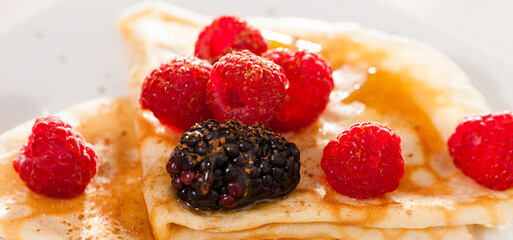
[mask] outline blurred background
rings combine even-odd
[[[97,97],[122,96],[126,94],[126,84],[129,68],[129,56],[115,25],[115,16],[124,9],[140,1],[133,0],[0,0],[0,133],[20,123],[41,115],[58,111],[73,104]],[[423,41],[447,54],[459,64],[469,76],[473,84],[483,93],[494,110],[513,109],[513,100],[511,76],[513,69],[513,0],[350,0],[280,1],[273,0],[241,1],[230,0],[208,1],[191,0],[187,1],[168,1],[206,15],[235,14],[244,16],[293,17],[304,17],[335,21],[355,21],[365,26]]]
[[[375,2],[394,9],[411,16],[433,24],[444,26],[448,30],[490,46],[513,57],[513,1],[509,0],[374,0],[368,2]],[[253,4],[248,1],[206,1],[176,1],[168,1],[169,2],[187,7],[192,7],[205,14],[212,14],[217,13],[220,5],[235,12],[254,13],[251,15],[277,16],[275,15],[304,16],[303,12],[312,8],[299,9],[303,6],[311,5],[311,3],[305,4],[300,1],[280,1],[290,6],[285,9],[278,9],[271,4],[265,7],[265,12],[261,12],[259,8],[251,8]],[[0,32],[30,15],[63,0],[0,0]],[[309,14],[317,18],[332,20],[348,20],[343,16],[326,15],[321,12]],[[324,8],[323,3],[332,3],[346,5],[350,5],[351,1],[315,1],[315,8]],[[127,4],[135,1],[123,1]],[[238,4],[242,6],[237,10]],[[299,5],[294,8],[294,4]],[[364,12],[360,14],[368,14]]]

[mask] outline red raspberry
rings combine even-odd
[[[342,132],[324,148],[321,166],[326,175],[326,179],[330,186],[337,192],[347,196],[360,199],[374,197],[395,190],[404,174],[404,158],[401,152],[400,139],[391,129],[382,124],[369,122],[353,124],[349,129]]]
[[[275,118],[271,121],[270,126],[273,130],[280,131],[295,131],[314,122],[324,110],[329,100],[329,96],[334,86],[332,75],[333,72],[329,62],[325,58],[319,54],[301,50],[294,52],[287,49],[280,48],[267,51],[263,56],[272,60],[283,68],[290,83],[289,87],[286,91],[289,100],[284,102],[283,106]]]
[[[259,30],[247,24],[247,22],[234,16],[222,16],[213,20],[211,24],[205,27],[199,35],[195,45],[195,56],[209,61],[213,64],[224,55],[232,51],[238,51],[246,49],[258,55],[260,55],[268,49],[268,45],[264,40]]]
[[[454,132],[449,139],[448,144],[450,154],[454,160],[454,164],[465,174],[481,185],[494,190],[505,190],[513,187],[513,112],[505,112],[503,113],[491,113],[484,115],[474,115],[466,117],[459,123]]]
[[[208,86],[209,92],[209,107],[219,121],[223,121],[227,119],[237,119],[249,125],[259,123],[264,125],[267,124],[280,108],[285,97],[285,87],[288,83],[284,72],[281,67],[269,60],[255,55],[247,50],[228,54],[222,58],[214,65],[212,69]]]
[[[73,130],[69,124],[64,122],[59,118],[54,116],[49,116],[36,119],[28,143],[22,147],[18,156],[14,159],[13,164],[15,170],[30,189],[37,193],[56,198],[70,198],[78,195],[84,191],[91,179],[96,173],[96,168],[98,157],[91,145],[87,143],[79,133]]]
[[[204,121],[214,117],[207,106],[207,85],[209,78],[211,67],[208,63],[195,57],[181,57],[172,59],[167,63],[163,64],[152,72],[145,80],[142,87],[140,102],[142,108],[151,110],[157,119],[163,124],[179,130],[186,130],[196,123]]]

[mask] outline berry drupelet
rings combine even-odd
[[[287,142],[286,139],[266,128],[259,126],[249,126],[234,120],[229,120],[225,122],[218,122],[213,119],[197,124],[182,135],[167,164],[166,168],[172,179],[172,186],[177,192],[178,198],[194,208],[206,210],[224,210],[240,208],[260,200],[284,196],[296,187],[300,179],[300,156],[299,151],[294,143]]]

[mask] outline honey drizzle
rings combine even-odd
[[[394,104],[399,102],[402,106],[399,110],[391,112],[394,114],[409,114],[407,121],[411,124],[412,128],[419,136],[422,142],[422,147],[426,156],[425,157],[442,150],[444,143],[434,125],[426,112],[417,104],[416,99],[410,91],[414,88],[424,88],[430,93],[435,91],[417,81],[405,70],[398,73],[387,72],[386,69],[381,69],[382,61],[387,58],[387,53],[383,51],[372,51],[346,37],[341,36],[329,37],[324,35],[307,38],[313,42],[321,44],[323,48],[321,52],[333,65],[334,70],[346,64],[361,69],[375,66],[380,70],[372,76],[369,76],[368,81],[361,86],[359,90],[353,92],[345,101],[363,101],[366,105],[366,111],[371,110],[375,110],[381,113],[391,114],[378,99],[375,99],[373,107],[372,102],[366,103],[367,99],[363,96],[358,97],[358,92],[363,91],[367,88],[376,90],[379,89],[380,80],[371,80],[374,78],[379,79],[387,76],[399,86],[398,88],[391,88],[392,95],[397,94],[403,96],[402,101],[396,101]],[[364,203],[359,207],[355,207],[351,210],[355,209],[365,215],[363,220],[355,220],[354,222],[344,221],[339,217],[339,222],[351,225],[359,225],[363,222],[367,224],[381,221],[385,215],[386,209],[389,206],[400,203],[395,202],[386,195],[377,199],[380,204],[374,205],[367,205]],[[332,211],[334,216],[340,216],[342,206],[349,204],[340,201],[335,197],[338,195],[329,188],[323,201]],[[152,135],[155,136],[165,137],[166,134],[153,132],[150,130],[156,126],[152,126],[146,119],[139,119],[142,124],[144,129],[149,130],[150,136],[144,136],[140,139],[145,139]],[[292,49],[298,49],[295,45],[297,38],[293,36],[293,40],[291,44],[286,44],[275,41],[270,42],[271,48],[282,47],[286,47]],[[290,194],[299,194],[312,193],[310,189],[298,189]],[[413,82],[421,84],[423,86],[413,86]],[[426,161],[422,167],[430,166]],[[406,191],[417,191],[415,189]],[[407,164],[406,168],[411,168]]]
[[[429,99],[436,99],[438,92],[420,81],[416,81],[409,71],[409,69],[403,69],[397,73],[392,73],[381,67],[383,62],[389,55],[384,51],[372,50],[365,46],[354,41],[347,36],[327,34],[318,34],[310,36],[306,39],[322,46],[320,53],[329,60],[333,69],[337,69],[345,65],[364,70],[373,68],[375,72],[368,72],[366,81],[360,86],[356,86],[349,96],[343,99],[342,103],[349,103],[356,101],[366,104],[365,111],[374,110],[383,115],[400,115],[411,127],[419,137],[424,153],[424,159],[428,159],[433,154],[440,152],[443,148],[444,142],[430,118],[428,113],[421,108],[413,94],[414,90],[420,90],[415,92],[427,95],[416,98]],[[271,48],[280,47],[292,49],[297,49],[296,43],[299,38],[295,36],[291,36],[292,42],[287,44],[282,42],[274,41],[270,41]],[[429,168],[429,163],[423,164]]]
[[[365,104],[367,108],[375,109],[381,114],[398,114],[407,121],[420,138],[421,144],[427,156],[434,153],[438,153],[442,149],[444,142],[430,118],[428,114],[416,103],[415,98],[412,93],[412,84],[423,85],[419,82],[413,82],[406,72],[395,74],[379,70],[374,74],[369,73],[367,80],[364,84],[342,101],[346,104],[354,101],[358,101]],[[427,85],[420,88],[428,89]]]
[[[15,239],[19,238],[19,230],[27,220],[48,216],[72,216],[81,223],[77,226],[71,223],[75,220],[63,222],[67,227],[68,232],[63,234],[71,239],[77,234],[95,227],[89,224],[99,224],[99,222],[90,222],[86,220],[97,219],[104,225],[100,229],[104,229],[114,236],[121,236],[125,235],[138,239],[154,239],[151,229],[141,187],[141,179],[142,173],[140,160],[131,159],[129,151],[136,150],[135,136],[133,131],[123,129],[126,124],[132,125],[130,116],[125,103],[124,107],[118,101],[113,107],[111,115],[105,116],[100,113],[95,116],[83,119],[80,125],[75,127],[93,146],[105,146],[109,149],[101,148],[96,149],[99,154],[98,173],[92,180],[85,192],[72,199],[56,199],[37,194],[28,189],[13,169],[11,165],[15,155],[9,157],[6,165],[0,165],[0,172],[5,179],[11,179],[10,184],[0,185],[0,196],[24,200],[6,204],[10,208],[22,206],[28,206],[32,210],[29,215],[11,220],[2,220],[7,228],[2,229],[6,232],[6,237]],[[101,129],[103,118],[113,120],[116,115],[119,119],[114,123],[105,123],[105,125],[122,124],[122,126],[116,126],[119,131]],[[93,239],[106,237],[105,233],[98,233]],[[108,158],[109,162],[105,162]]]
[[[322,45],[320,53],[332,63],[333,70],[345,65],[358,69],[365,70],[375,67],[373,72],[367,73],[367,80],[352,91],[342,102],[347,104],[356,101],[363,103],[366,111],[377,111],[380,115],[391,116],[400,116],[418,136],[423,150],[424,163],[420,165],[405,165],[405,177],[401,182],[398,190],[428,197],[444,195],[450,196],[453,192],[444,179],[437,175],[430,165],[429,160],[433,155],[447,150],[444,141],[432,121],[428,113],[420,106],[418,101],[436,99],[442,94],[414,77],[406,67],[396,72],[386,71],[382,63],[389,55],[384,51],[378,51],[369,49],[346,36],[336,36],[324,34],[316,34],[303,39]],[[386,208],[382,210],[375,209],[394,204],[394,201],[385,195],[377,198],[382,205],[372,205],[372,212],[367,209],[353,206],[354,209],[365,213],[365,217],[354,222],[347,222],[340,218],[341,208],[346,204],[337,200],[337,193],[327,186],[324,201],[335,217],[345,224],[352,225],[361,223],[378,222],[384,217],[376,213],[385,212]],[[410,177],[418,169],[423,169],[429,172],[435,179],[433,184],[429,186],[417,186]],[[282,47],[295,50],[298,37],[293,36],[290,45],[270,40],[270,47]],[[458,212],[442,209],[447,221],[452,222]],[[430,107],[440,107],[439,103],[433,100]],[[295,191],[312,192],[307,189],[299,189]],[[497,217],[493,216],[492,222],[496,222]]]
[[[307,40],[321,45],[323,49],[319,52],[330,61],[333,69],[337,69],[344,65],[349,65],[358,68],[364,69],[376,66],[377,68],[375,73],[368,73],[366,82],[343,100],[343,103],[349,103],[353,101],[358,101],[365,104],[367,109],[372,109],[376,110],[381,114],[399,114],[405,117],[421,140],[424,151],[427,155],[438,152],[442,149],[444,142],[441,137],[428,114],[417,103],[412,92],[412,88],[421,89],[423,94],[428,94],[430,99],[436,98],[436,92],[428,86],[419,81],[415,81],[415,78],[409,73],[408,69],[404,69],[398,73],[392,73],[380,68],[383,61],[387,58],[388,54],[384,51],[372,50],[363,45],[357,43],[346,36],[336,36],[324,34],[309,36]],[[270,41],[271,48],[276,47],[283,47],[293,49],[297,49],[296,44],[298,37],[292,37],[293,41],[289,44],[274,41]],[[367,65],[362,65],[363,61]]]

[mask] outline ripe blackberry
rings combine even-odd
[[[233,209],[245,206],[262,199],[274,198],[286,195],[296,187],[300,179],[300,154],[295,144],[266,128],[259,126],[249,126],[234,120],[228,120],[224,122],[218,122],[213,119],[197,124],[183,133],[167,164],[166,168],[172,179],[172,186],[177,192],[178,198],[186,202],[189,206],[200,209],[221,210]]]

